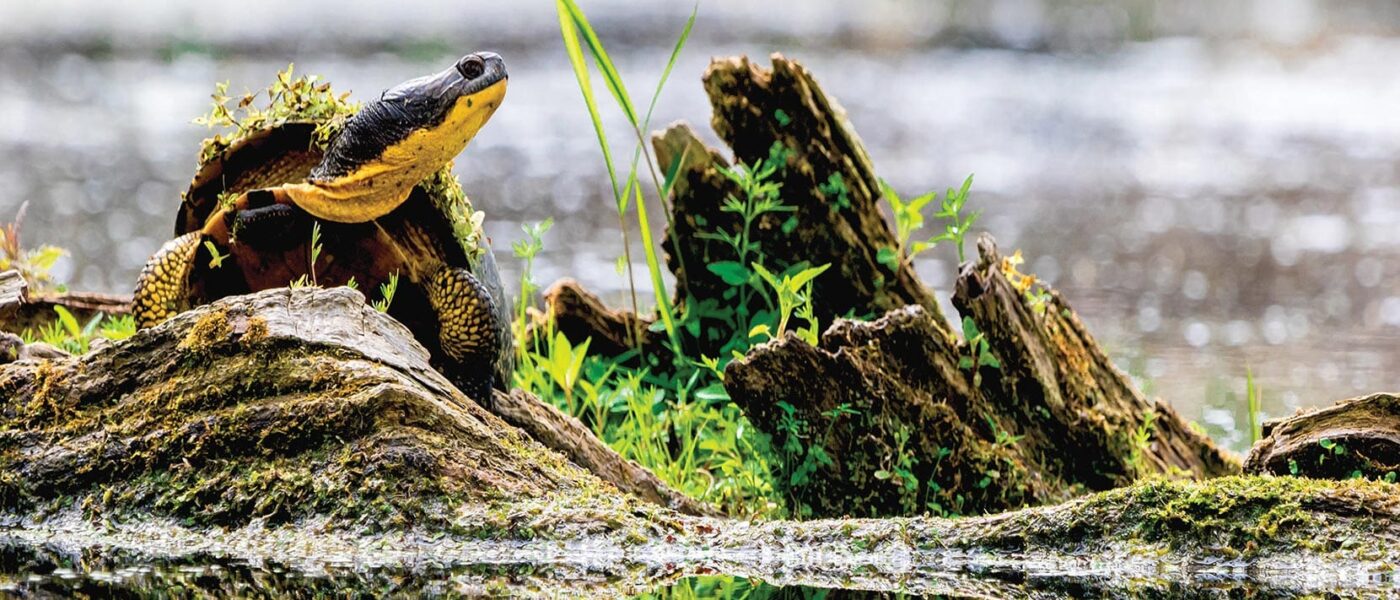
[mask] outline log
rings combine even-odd
[[[98,314],[109,316],[127,315],[130,311],[130,296],[105,294],[90,292],[44,292],[36,293],[30,290],[19,271],[10,270],[0,273],[0,331],[19,333],[28,330],[37,332],[39,328],[55,319],[54,307],[62,307],[69,311],[81,322],[86,322]]]
[[[442,522],[456,507],[489,503],[520,503],[544,498],[571,499],[583,507],[616,501],[614,488],[496,417],[462,394],[429,365],[430,356],[403,325],[367,306],[358,291],[336,288],[267,291],[223,300],[181,314],[164,324],[80,356],[14,362],[0,368],[0,510],[33,518],[65,506],[81,506],[91,515],[182,518],[199,524],[236,526],[259,520],[286,522],[315,517],[329,519],[332,526],[385,528]],[[619,484],[652,499],[678,497],[655,480],[635,476],[634,469],[590,436],[551,438],[576,455],[588,456],[604,476],[628,475]],[[540,410],[519,394],[507,404],[523,412]]]
[[[1265,422],[1262,431],[1264,437],[1253,446],[1245,463],[1245,472],[1262,474],[1295,475],[1314,478],[1343,479],[1362,477],[1394,481],[1400,473],[1400,397],[1385,392],[1340,401],[1330,406],[1302,411],[1295,415]]]
[[[24,524],[7,528],[0,575],[7,578],[7,592],[42,596],[135,597],[199,594],[284,597],[437,596],[447,591],[473,596],[626,597],[650,591],[683,598],[709,587],[679,585],[671,595],[659,589],[695,575],[730,575],[741,590],[758,579],[775,586],[809,586],[835,589],[789,590],[802,597],[1143,598],[1294,597],[1371,598],[1387,588],[1400,554],[1400,512],[1392,484],[1263,477],[1229,477],[1207,482],[1151,481],[1049,507],[962,519],[900,518],[872,520],[744,521],[678,516],[647,504],[636,510],[589,511],[558,504],[546,511],[500,514],[491,527],[424,531],[422,535],[360,534],[272,525],[210,531],[150,522],[70,520],[46,526]]]

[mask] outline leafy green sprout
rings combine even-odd
[[[513,242],[512,247],[514,256],[524,262],[521,274],[520,285],[514,323],[515,339],[521,341],[516,356],[522,361],[528,358],[525,351],[528,321],[527,310],[533,297],[538,290],[538,285],[534,279],[534,261],[543,249],[543,237],[553,225],[552,218],[537,223],[520,225],[526,238]]]
[[[924,208],[938,197],[935,192],[929,192],[905,201],[883,178],[879,181],[882,193],[891,206],[896,226],[897,248],[884,247],[878,250],[877,260],[892,271],[896,271],[902,262],[909,263],[920,253],[933,249],[939,242],[950,241],[956,245],[959,262],[966,261],[965,238],[980,216],[980,211],[963,214],[974,177],[970,174],[958,190],[949,188],[933,216],[943,224],[943,231],[924,240],[913,240],[914,234],[925,226]]]
[[[399,282],[399,273],[396,271],[390,275],[387,282],[380,284],[380,299],[373,302],[372,305],[378,312],[387,313],[395,296]]]
[[[211,257],[209,264],[210,269],[222,267],[223,261],[229,257],[229,255],[221,253],[216,245],[211,241],[205,239],[204,246]]]
[[[968,348],[968,354],[960,356],[958,367],[963,370],[970,370],[972,374],[974,387],[980,387],[981,381],[981,367],[985,366],[997,369],[1001,369],[1001,363],[993,354],[985,333],[980,331],[973,319],[965,316],[962,321],[964,337]]]
[[[316,266],[323,249],[321,241],[321,229],[319,221],[314,221],[312,227],[310,241],[309,259],[308,268],[312,285],[319,285],[316,273]]]
[[[785,335],[790,318],[799,307],[806,307],[810,306],[811,286],[814,279],[829,268],[829,264],[808,268],[794,274],[775,275],[761,264],[756,262],[751,264],[751,268],[769,285],[777,299],[779,305],[778,310],[779,319],[776,332],[769,334],[767,324],[760,324],[750,331],[749,337],[755,337],[758,333],[768,334],[771,339]],[[804,314],[809,318],[813,318],[810,310]],[[815,322],[811,328],[815,331]]]

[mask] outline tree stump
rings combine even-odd
[[[822,324],[846,315],[874,319],[865,323],[836,320],[815,348],[790,336],[757,348],[727,368],[725,388],[756,426],[771,436],[784,459],[779,484],[803,513],[811,516],[916,514],[925,511],[970,514],[1044,503],[1087,491],[1123,486],[1141,476],[1164,473],[1203,478],[1239,471],[1237,461],[1191,428],[1164,402],[1147,400],[1105,355],[1064,300],[1051,289],[1028,294],[1029,279],[1003,261],[990,237],[979,240],[980,261],[962,266],[953,304],[981,330],[976,341],[960,340],[906,260],[893,269],[878,258],[898,243],[880,208],[880,187],[868,156],[842,110],[798,63],[774,54],[770,70],[741,57],[713,61],[703,81],[714,109],[713,128],[733,150],[735,162],[783,161],[776,173],[782,200],[792,211],[762,215],[750,231],[754,245],[774,272],[801,262],[832,267],[813,282],[812,300]],[[743,223],[724,201],[740,192],[722,152],[705,146],[688,126],[679,123],[652,138],[660,166],[677,174],[672,192],[672,227],[663,245],[677,282],[676,306],[733,305],[732,285],[705,266],[738,258],[714,234],[738,235]],[[618,335],[636,318],[608,309],[572,284],[554,289],[550,310],[574,344],[591,335],[600,348],[625,348]],[[699,353],[712,356],[729,331],[718,331],[703,340]],[[996,369],[976,361],[984,352],[1001,366]],[[705,322],[702,331],[723,325]]]

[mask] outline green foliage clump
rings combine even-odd
[[[319,77],[314,75],[295,77],[293,65],[288,64],[287,69],[278,73],[274,82],[264,91],[268,101],[262,109],[256,105],[259,92],[247,92],[230,105],[235,99],[228,94],[228,82],[218,83],[211,97],[213,101],[210,112],[195,119],[194,123],[213,128],[232,128],[231,132],[216,134],[202,142],[200,162],[206,161],[254,132],[292,122],[311,122],[317,124],[315,141],[323,150],[343,126],[346,119],[360,109],[359,103],[350,101],[348,92],[336,94],[328,82],[320,81]]]

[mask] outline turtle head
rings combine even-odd
[[[401,203],[416,184],[442,167],[460,153],[502,103],[508,78],[504,62],[496,53],[482,52],[463,56],[451,68],[393,86],[350,118],[330,145],[321,163],[310,173],[307,183],[288,187],[297,204],[319,218],[343,222],[363,222],[382,216]]]

